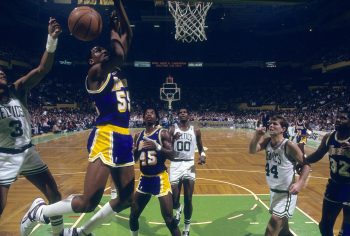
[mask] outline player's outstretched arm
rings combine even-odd
[[[32,88],[40,82],[44,77],[51,69],[54,61],[54,53],[56,49],[58,37],[62,31],[60,24],[56,20],[55,18],[50,17],[48,28],[48,37],[45,51],[38,66],[27,74],[16,81],[14,84],[16,90],[20,90],[23,89],[28,90]]]
[[[328,150],[326,143],[327,143],[327,139],[329,138],[330,134],[326,134],[323,138],[320,145],[319,145],[318,149],[307,157],[303,162],[311,164],[317,162],[322,159],[327,152]]]
[[[196,140],[197,144],[198,151],[200,155],[199,159],[198,164],[202,165],[206,163],[206,155],[204,151],[204,149],[201,138],[201,133],[200,129],[195,129]]]
[[[113,59],[114,64],[120,65],[125,59],[130,47],[133,35],[130,25],[130,23],[123,5],[121,0],[114,0],[115,10],[111,14],[110,18],[111,38],[111,45],[115,56]]]

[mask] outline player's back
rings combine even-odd
[[[98,117],[96,121],[96,126],[109,124],[125,128],[129,128],[130,108],[130,104],[129,93],[126,80],[123,80],[121,76],[121,72],[118,70],[108,74],[106,79],[102,86],[97,90],[88,90],[87,80],[86,83],[86,88],[95,103],[98,114]]]
[[[26,108],[15,95],[15,93],[10,89],[9,96],[9,101],[0,103],[0,148],[7,149],[19,149],[31,143],[31,133],[30,116],[28,111]]]
[[[136,142],[136,145],[138,152],[140,163],[140,171],[145,175],[156,175],[162,172],[167,169],[166,168],[165,163],[166,159],[161,153],[160,151],[152,150],[147,150],[143,148],[144,137],[146,137],[155,141],[159,144],[161,145],[161,133],[163,129],[160,127],[149,134],[146,134],[146,130],[144,130],[140,133]]]

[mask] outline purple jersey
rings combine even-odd
[[[140,156],[139,157],[135,159],[140,159],[140,169],[143,175],[156,175],[162,172],[167,169],[166,168],[165,163],[166,159],[165,157],[161,155],[161,153],[155,150],[147,150],[143,149],[143,137],[147,137],[151,139],[156,141],[159,144],[161,144],[161,139],[160,135],[161,135],[162,128],[158,128],[150,134],[146,134],[144,129],[142,132],[141,132],[136,142],[136,146],[138,150],[136,154]]]
[[[125,79],[121,79],[120,74],[121,72],[118,70],[108,74],[106,80],[98,90],[89,90],[86,82],[86,88],[91,97],[95,103],[98,114],[98,117],[96,121],[96,126],[109,124],[125,128],[129,128],[130,108],[130,102],[129,93],[126,80]]]

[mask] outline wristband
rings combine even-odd
[[[202,153],[201,151],[201,156],[207,157],[206,156],[206,155],[204,151]]]
[[[57,41],[58,41],[57,37],[55,40],[50,34],[48,34],[46,48],[47,52],[51,53],[55,52],[57,45]]]
[[[161,151],[162,146],[160,144],[156,143],[155,142],[156,146],[156,150],[158,151]]]

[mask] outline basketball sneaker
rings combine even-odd
[[[174,218],[177,225],[177,227],[180,223],[182,211],[182,206],[180,203],[180,207],[176,210],[175,217]]]
[[[42,213],[42,209],[44,205],[46,205],[45,201],[41,198],[36,198],[33,202],[31,206],[24,216],[23,217],[21,221],[20,228],[20,235],[22,236],[26,236],[30,234],[33,229],[39,222],[47,224],[50,222],[48,218],[46,220],[44,217]]]
[[[93,234],[87,234],[79,228],[66,228],[61,232],[60,236],[93,236]]]
[[[182,236],[189,236],[190,235],[189,231],[183,231],[182,234]]]

